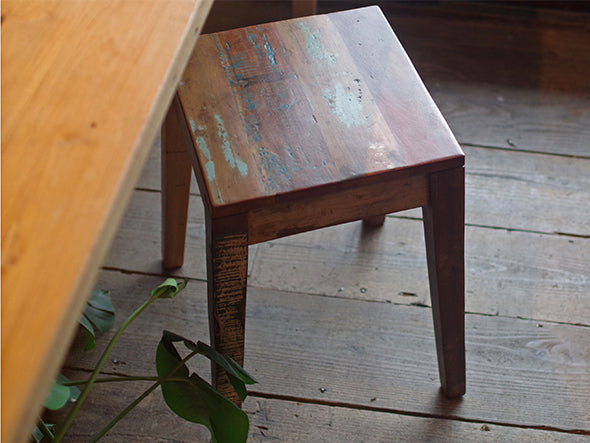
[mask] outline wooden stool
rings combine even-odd
[[[371,7],[349,11],[286,21],[201,36],[189,63],[163,129],[163,198],[164,267],[179,267],[183,262],[191,166],[192,162],[204,203],[206,220],[209,318],[212,346],[243,364],[248,245],[337,224],[365,219],[374,224],[384,223],[384,214],[422,206],[440,379],[444,393],[451,398],[465,393],[464,302],[464,155],[379,8]],[[240,403],[223,373],[214,368],[213,383],[223,393]]]

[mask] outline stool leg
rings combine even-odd
[[[364,224],[371,227],[375,227],[382,226],[384,223],[386,218],[386,214],[382,215],[374,216],[363,219]]]
[[[161,139],[162,147],[162,229],[163,263],[164,268],[176,268],[183,265],[184,255],[191,177],[191,163],[187,152],[187,148],[175,108],[174,102],[170,108],[162,126],[162,135]]]
[[[212,220],[207,215],[207,259],[208,281],[208,304],[211,347],[233,359],[242,366],[244,362],[244,346],[246,295],[248,259],[248,245],[247,228],[244,217],[230,217]],[[212,374],[213,386],[220,392],[239,406],[241,402],[230,383],[224,370],[212,363]]]
[[[433,316],[440,377],[443,391],[447,397],[456,397],[465,394],[465,352],[464,327],[464,167],[431,174],[429,182],[429,206],[423,208],[423,215]]]

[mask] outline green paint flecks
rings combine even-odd
[[[221,145],[224,153],[225,158],[229,165],[233,168],[237,168],[241,176],[244,177],[248,174],[248,167],[246,163],[239,159],[236,159],[230,145],[228,134],[223,122],[222,118],[217,114],[215,114],[214,117],[217,123],[218,129],[218,135],[221,141]]]
[[[325,48],[321,41],[322,37],[321,33],[319,29],[312,32],[312,30],[304,23],[297,24],[303,33],[305,39],[306,49],[308,55],[316,59],[326,61],[330,63],[335,63],[335,56]]]
[[[343,124],[349,127],[363,124],[362,111],[361,96],[357,93],[345,89],[341,83],[336,83],[334,89],[326,88],[323,93],[323,97],[327,101],[331,111]]]

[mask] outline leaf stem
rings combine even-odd
[[[37,425],[39,429],[44,436],[46,438],[50,441],[52,441],[54,437],[53,433],[51,431],[45,422],[44,422],[42,418],[40,418],[38,423]]]
[[[102,368],[106,362],[112,350],[124,331],[135,319],[142,312],[152,303],[159,298],[160,294],[157,290],[152,296],[124,321],[113,337],[104,351],[91,376],[88,380],[84,389],[80,395],[77,401],[69,412],[64,422],[60,427],[53,441],[57,443],[62,441],[67,431],[70,427],[76,415],[87,397],[92,386],[95,382]]]
[[[146,397],[157,388],[165,381],[179,381],[186,382],[186,378],[179,378],[176,380],[172,376],[190,359],[198,353],[194,350],[182,360],[163,378],[155,377],[157,381],[152,385],[131,403],[105,426],[98,434],[91,439],[91,443],[98,441],[101,438],[109,431],[126,415]]]
[[[120,377],[97,378],[94,383],[124,382],[129,381],[157,381],[161,379],[157,376],[123,376]],[[80,380],[76,381],[72,381],[61,383],[60,384],[64,386],[74,386],[87,384],[89,380]],[[186,380],[183,378],[176,378],[172,377],[165,380],[168,381],[177,381]]]
[[[94,380],[94,383],[124,382],[127,381],[154,381],[158,380],[158,376],[120,376],[118,377],[98,378]],[[60,384],[64,386],[75,386],[88,384],[89,380],[77,380],[75,381],[71,381],[65,382]]]

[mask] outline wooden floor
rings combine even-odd
[[[590,14],[472,4],[385,4],[385,12],[466,153],[466,297],[467,395],[451,402],[440,395],[428,287],[421,215],[419,210],[389,215],[383,228],[369,229],[354,223],[261,244],[251,248],[246,334],[246,368],[259,380],[244,405],[251,421],[251,441],[342,442],[441,441],[590,441],[590,50]],[[167,276],[161,269],[159,155],[157,140],[96,286],[112,292],[119,322],[147,298],[150,290]],[[192,190],[186,265],[173,275],[190,279],[187,289],[177,299],[159,301],[128,330],[104,371],[109,374],[155,374],[154,353],[163,328],[208,342],[203,210],[196,185]],[[108,435],[105,441],[207,442],[209,434],[199,425],[184,422],[168,411],[159,393],[154,393]],[[141,392],[142,385],[108,385],[97,386],[73,429],[70,441],[84,441]],[[239,12],[245,2],[222,2],[216,5],[208,29],[248,24],[254,8]],[[66,374],[83,379],[100,352],[81,352],[79,338],[66,361]],[[320,11],[354,7],[361,2],[320,2]],[[289,10],[272,2],[263,10],[272,20]],[[209,372],[204,360],[194,367],[201,375]],[[108,333],[99,339],[99,349],[110,338]]]

